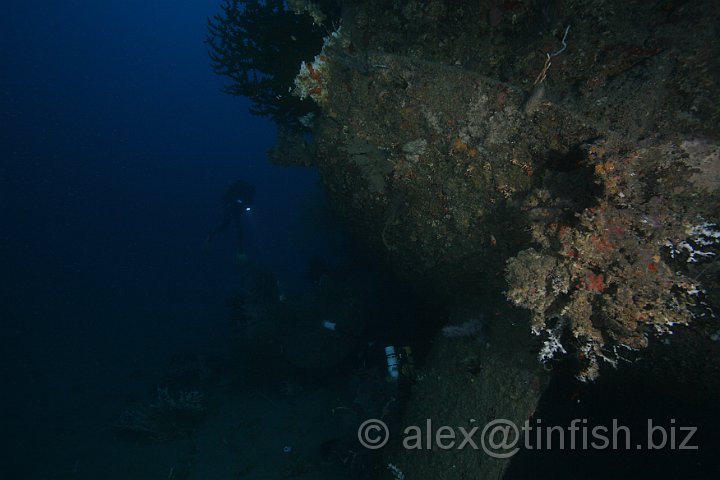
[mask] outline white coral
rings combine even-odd
[[[703,222],[688,229],[687,232],[688,238],[675,244],[669,240],[664,244],[670,249],[670,254],[673,259],[682,252],[685,252],[688,256],[686,263],[696,263],[701,259],[705,259],[717,255],[717,253],[708,249],[720,247],[720,230],[716,224],[704,221]]]
[[[294,80],[295,89],[291,89],[292,94],[302,99],[310,97],[320,106],[325,104],[328,96],[329,70],[327,50],[341,39],[341,28],[338,29],[325,38],[321,52],[315,56],[312,62],[305,61],[301,62],[300,69]]]

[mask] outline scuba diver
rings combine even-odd
[[[238,180],[227,187],[222,197],[223,209],[223,217],[222,222],[212,229],[208,235],[205,244],[207,248],[217,236],[232,227],[235,229],[237,253],[237,258],[239,262],[243,263],[246,258],[243,246],[243,231],[242,220],[244,215],[250,211],[254,199],[255,189],[253,185],[242,180]]]

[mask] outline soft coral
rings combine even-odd
[[[597,293],[602,293],[607,287],[604,281],[604,275],[601,273],[596,274],[590,271],[587,275],[585,282],[585,286],[588,290],[593,291]]]

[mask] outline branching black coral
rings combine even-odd
[[[291,125],[297,123],[297,118],[315,109],[312,102],[292,96],[289,91],[302,61],[311,59],[320,51],[326,31],[323,26],[315,24],[309,15],[298,15],[281,0],[257,0],[253,1],[225,0],[221,6],[221,12],[208,21],[208,35],[206,40],[213,70],[218,74],[228,77],[231,81],[223,90],[229,94],[249,97],[252,101],[251,113],[270,117],[282,124]]]

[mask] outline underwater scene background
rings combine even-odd
[[[11,479],[381,479],[718,478],[720,444],[720,201],[720,7],[715,1],[485,0],[327,0],[29,1],[5,5],[0,16],[0,369],[2,373],[0,477]]]

